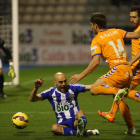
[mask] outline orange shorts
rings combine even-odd
[[[132,84],[135,85],[140,85],[140,63],[136,64],[138,65],[132,65],[131,68],[133,72],[133,77]]]
[[[133,76],[132,71],[130,66],[128,65],[121,64],[121,65],[114,66],[108,73],[103,76],[104,78],[104,80],[106,83],[107,84],[114,87],[121,88],[127,87],[129,88],[132,81]]]

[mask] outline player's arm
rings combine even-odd
[[[96,67],[100,64],[100,59],[101,55],[95,55],[92,60],[88,66],[81,74],[77,74],[71,77],[70,79],[70,83],[74,83],[73,84],[79,81],[83,78],[88,75],[93,71],[94,71]]]
[[[42,96],[39,94],[37,94],[38,88],[42,85],[44,80],[42,80],[42,76],[40,79],[35,80],[34,84],[35,82],[35,86],[30,95],[29,99],[31,102],[35,102],[41,100],[42,100]]]
[[[7,59],[8,57],[9,63],[9,70],[8,75],[12,77],[13,78],[17,77],[16,76],[15,71],[14,73],[13,62],[12,57],[10,49],[6,47],[6,45],[5,41],[0,38],[0,47],[6,55]]]
[[[129,61],[129,64],[130,66],[136,61],[140,58],[140,50],[135,57]]]
[[[139,30],[135,32],[128,32],[125,37],[125,39],[136,39],[140,38],[140,30]]]
[[[0,47],[6,55],[8,59],[8,60],[12,60],[12,59],[11,50],[10,52],[9,48],[6,47],[6,45],[5,41],[0,38]]]

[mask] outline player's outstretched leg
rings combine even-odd
[[[99,131],[96,129],[92,130],[88,130],[86,131],[86,135],[99,135]]]
[[[122,98],[128,94],[129,90],[128,88],[124,88],[122,89],[121,89],[117,92],[115,97],[114,100],[116,102],[120,101]]]
[[[83,136],[84,128],[84,123],[82,118],[78,118],[77,123],[77,135],[76,133],[77,137],[82,137]]]
[[[114,122],[115,118],[111,117],[108,112],[103,112],[99,110],[98,109],[98,114],[102,117],[106,119],[110,122]]]

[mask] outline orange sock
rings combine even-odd
[[[110,112],[109,110],[109,115],[114,118],[115,118],[115,116],[119,108],[119,106],[114,100],[113,102]]]
[[[128,105],[122,100],[123,101],[119,102],[119,108],[122,115],[127,125],[128,129],[134,127],[131,114],[130,115],[130,111]]]
[[[98,86],[94,88],[93,93],[94,95],[103,94],[108,95],[112,95],[116,94],[119,89],[119,88],[114,87],[104,84],[105,85]]]
[[[140,92],[133,90],[132,90],[128,93],[127,97],[132,99],[138,102],[140,102]]]

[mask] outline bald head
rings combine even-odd
[[[60,92],[61,92],[65,93],[67,89],[67,80],[65,74],[61,73],[62,72],[57,72],[54,76],[54,84]]]
[[[55,81],[62,78],[63,77],[65,77],[66,80],[66,78],[65,74],[61,73],[62,72],[57,72],[54,76],[54,81]]]

